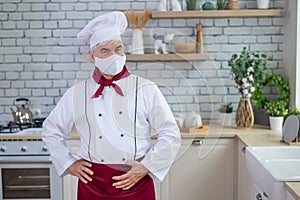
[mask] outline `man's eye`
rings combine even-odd
[[[123,49],[121,46],[120,48],[118,48],[114,51],[118,52],[121,52]]]
[[[101,50],[100,53],[103,54],[107,54],[108,52],[108,50]]]

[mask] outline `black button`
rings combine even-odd
[[[119,114],[122,114],[122,111],[119,111]]]
[[[99,116],[101,117],[102,115],[100,112]]]
[[[99,139],[102,139],[102,136],[99,136]]]
[[[101,159],[101,162],[104,162],[104,159]]]
[[[123,135],[125,134],[121,134],[121,137],[125,136]]]
[[[122,157],[122,161],[125,161],[127,159],[123,158]]]

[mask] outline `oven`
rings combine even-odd
[[[63,200],[62,183],[62,178],[58,176],[52,163],[50,157],[48,150],[41,139],[2,139],[0,142],[0,186],[1,184],[0,199],[4,200]],[[27,135],[30,129],[26,129]]]

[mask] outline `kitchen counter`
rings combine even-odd
[[[37,140],[41,139],[41,135],[37,134],[24,135],[22,134],[16,134],[14,133],[10,134],[4,133],[6,134],[0,134],[0,140]]]
[[[236,137],[248,146],[287,146],[287,144],[280,142],[282,136],[280,131],[273,131],[268,128],[270,127],[260,126],[255,126],[250,129],[240,129],[233,127],[224,127],[217,125],[209,126],[208,131],[201,131],[201,130],[196,133],[187,133],[181,132],[182,139],[203,138],[232,138]],[[285,182],[284,186],[296,200],[300,200],[300,182]],[[80,139],[76,131],[72,131],[70,135],[70,139]]]
[[[267,127],[260,126],[256,126],[250,129],[240,129],[233,127],[224,127],[217,125],[210,125],[207,131],[200,131],[196,133],[181,133],[183,139],[212,138],[233,138],[237,137],[239,139],[248,146],[286,146],[287,144],[280,142],[281,136],[281,132],[276,131],[272,131]],[[16,140],[37,139],[41,139],[41,135],[32,135],[10,134],[0,134],[0,139],[3,140],[11,139]],[[300,182],[285,182],[284,186],[290,193],[295,199],[300,200]],[[72,130],[70,134],[70,138],[68,139],[74,140],[78,140],[79,136],[76,130]],[[155,135],[152,136],[155,138]]]
[[[285,143],[281,143],[280,141],[281,137],[281,132],[275,132],[270,130],[269,127],[260,126],[256,126],[250,129],[240,129],[233,127],[224,127],[217,125],[210,125],[207,131],[201,131],[201,129],[195,133],[193,133],[181,132],[181,135],[182,139],[191,139],[195,138],[196,139],[209,137],[207,138],[232,138],[237,137],[243,141],[246,145],[251,146],[273,146],[286,145]],[[79,139],[79,136],[75,129],[70,134],[70,139]],[[155,134],[153,134],[153,138],[156,138]],[[252,136],[255,135],[255,137]]]
[[[210,125],[207,131],[199,131],[195,133],[188,133],[182,132],[181,135],[183,139],[192,138],[206,138],[204,137],[213,138],[217,137],[222,138],[232,138],[237,137],[243,141],[246,145],[251,146],[262,146],[287,145],[279,142],[281,137],[281,133],[272,131],[267,127],[257,126],[250,129],[240,129],[232,127],[224,127],[217,125]],[[4,140],[7,139],[14,139],[18,140],[23,139],[41,139],[41,135],[32,134],[28,135],[16,134],[0,134],[0,139]],[[74,140],[80,139],[76,129],[73,129],[70,133],[69,139]],[[153,138],[155,138],[155,134],[153,134]]]

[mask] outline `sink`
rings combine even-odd
[[[246,165],[249,172],[253,177],[257,184],[260,185],[266,194],[272,198],[269,199],[284,199],[283,194],[284,194],[283,181],[300,181],[300,147],[294,146],[270,146],[268,147],[246,147]]]
[[[275,180],[280,181],[300,181],[300,147],[282,146],[274,147],[246,147],[246,160],[250,159],[254,162],[259,162],[256,164],[260,164],[260,166],[266,168],[270,173]],[[250,164],[252,163],[248,162]]]
[[[300,159],[269,159],[271,160],[266,160],[266,164],[270,171],[274,176],[277,180],[288,181],[299,181],[300,179]]]

